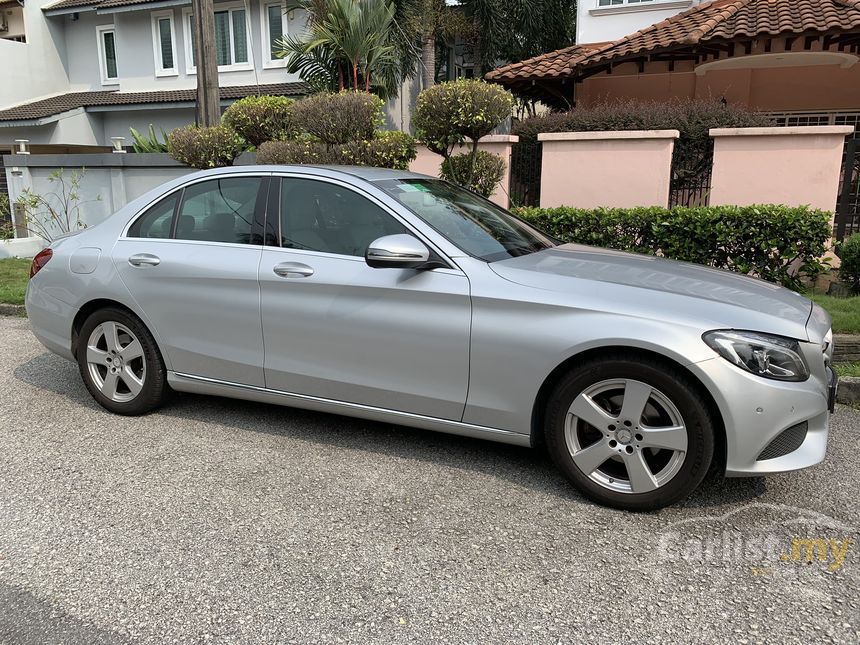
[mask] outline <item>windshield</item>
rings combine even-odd
[[[555,241],[491,202],[480,197],[469,191],[444,181],[428,179],[397,179],[380,181],[378,185],[462,250],[468,254],[488,262],[524,255],[555,246]]]

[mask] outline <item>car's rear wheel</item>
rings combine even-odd
[[[85,321],[79,333],[77,351],[77,358],[81,375],[88,390],[96,401],[111,412],[126,415],[140,415],[155,409],[164,403],[169,392],[164,363],[153,337],[138,318],[120,308],[105,308],[95,312]]]
[[[547,444],[554,461],[587,497],[606,505],[627,510],[652,510],[669,505],[687,496],[698,487],[710,468],[714,447],[714,426],[706,403],[690,377],[679,368],[633,355],[620,354],[600,360],[590,360],[565,376],[555,388],[548,405],[546,432]]]

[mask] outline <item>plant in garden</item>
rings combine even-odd
[[[479,150],[474,160],[474,167],[471,182],[465,187],[488,199],[493,193],[498,183],[503,179],[505,171],[505,162],[500,156],[483,150]],[[441,167],[441,178],[459,184],[459,178],[469,175],[469,165],[473,163],[472,154],[466,153],[451,156],[443,160]]]
[[[10,203],[8,194],[4,192],[0,192],[0,240],[12,239],[14,236],[14,228],[11,221],[11,216]]]
[[[141,133],[133,127],[129,129],[133,139],[133,149],[135,153],[164,153],[168,152],[168,136],[164,129],[160,129],[161,135],[161,139],[155,131],[154,126],[150,124],[146,135]]]
[[[82,208],[87,204],[102,200],[100,196],[90,200],[83,200],[80,191],[81,182],[86,173],[85,169],[72,171],[67,178],[63,169],[58,169],[51,173],[47,180],[57,188],[44,195],[33,192],[30,188],[25,188],[16,201],[23,210],[26,228],[31,233],[50,243],[59,236],[87,227],[83,217]]]
[[[828,268],[828,262],[822,259],[826,252],[831,234],[831,214],[806,207],[791,207],[775,205],[684,207],[669,209],[659,207],[579,209],[564,207],[546,209],[534,208],[515,209],[516,214],[560,240],[666,257],[754,275],[797,290],[802,287],[801,277],[813,278]]]
[[[283,141],[267,142],[261,145],[258,151],[257,160],[259,164],[320,164],[372,166],[399,169],[408,169],[409,164],[417,155],[415,140],[410,135],[400,132],[378,132],[373,139],[353,141],[345,144],[331,146],[311,138]]]
[[[839,251],[841,262],[839,270],[839,278],[841,282],[850,287],[853,293],[860,294],[860,233],[849,236],[840,246]]]
[[[225,111],[222,118],[222,124],[230,128],[252,146],[259,147],[263,142],[287,139],[295,136],[296,132],[293,124],[292,107],[295,101],[284,96],[250,96],[233,102]]]
[[[445,160],[449,160],[460,145],[468,144],[468,161],[448,164],[448,171],[455,173],[456,177],[449,175],[456,183],[468,187],[473,185],[478,161],[478,147],[480,138],[489,134],[510,116],[514,101],[511,93],[499,86],[472,79],[464,79],[456,81],[438,84],[421,92],[418,97],[413,122],[417,137],[432,151],[443,156]]]
[[[235,158],[241,154],[245,145],[243,139],[231,129],[223,125],[208,127],[200,127],[193,125],[189,125],[173,130],[168,137],[169,154],[179,162],[194,168],[205,169],[232,165]]]
[[[287,59],[287,72],[298,74],[317,91],[343,90],[349,88],[376,92],[385,97],[396,96],[400,82],[412,71],[402,64],[401,47],[397,40],[400,32],[394,21],[396,7],[388,0],[296,0],[296,6],[305,10],[308,17],[307,32],[300,36],[287,36],[279,42],[281,56]]]
[[[313,136],[329,146],[348,143],[352,141],[373,139],[376,130],[384,121],[382,100],[373,94],[346,90],[339,93],[319,93],[297,102],[291,107],[296,128]]]

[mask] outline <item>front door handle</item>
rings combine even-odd
[[[160,258],[154,255],[146,253],[142,253],[140,254],[132,255],[127,262],[133,266],[139,267],[144,266],[156,266],[160,264]]]
[[[310,266],[296,262],[283,262],[274,266],[273,270],[276,275],[286,278],[307,277],[313,275],[314,271]]]

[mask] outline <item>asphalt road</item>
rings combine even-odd
[[[123,418],[101,411],[84,391],[75,366],[47,353],[33,338],[24,319],[0,318],[0,639],[0,643],[406,643],[852,642],[860,640],[860,413],[842,407],[835,416],[827,461],[816,469],[764,479],[728,480],[713,477],[685,504],[657,513],[636,515],[604,509],[587,502],[535,451],[321,414],[220,399],[183,396],[161,412],[142,418]]]

